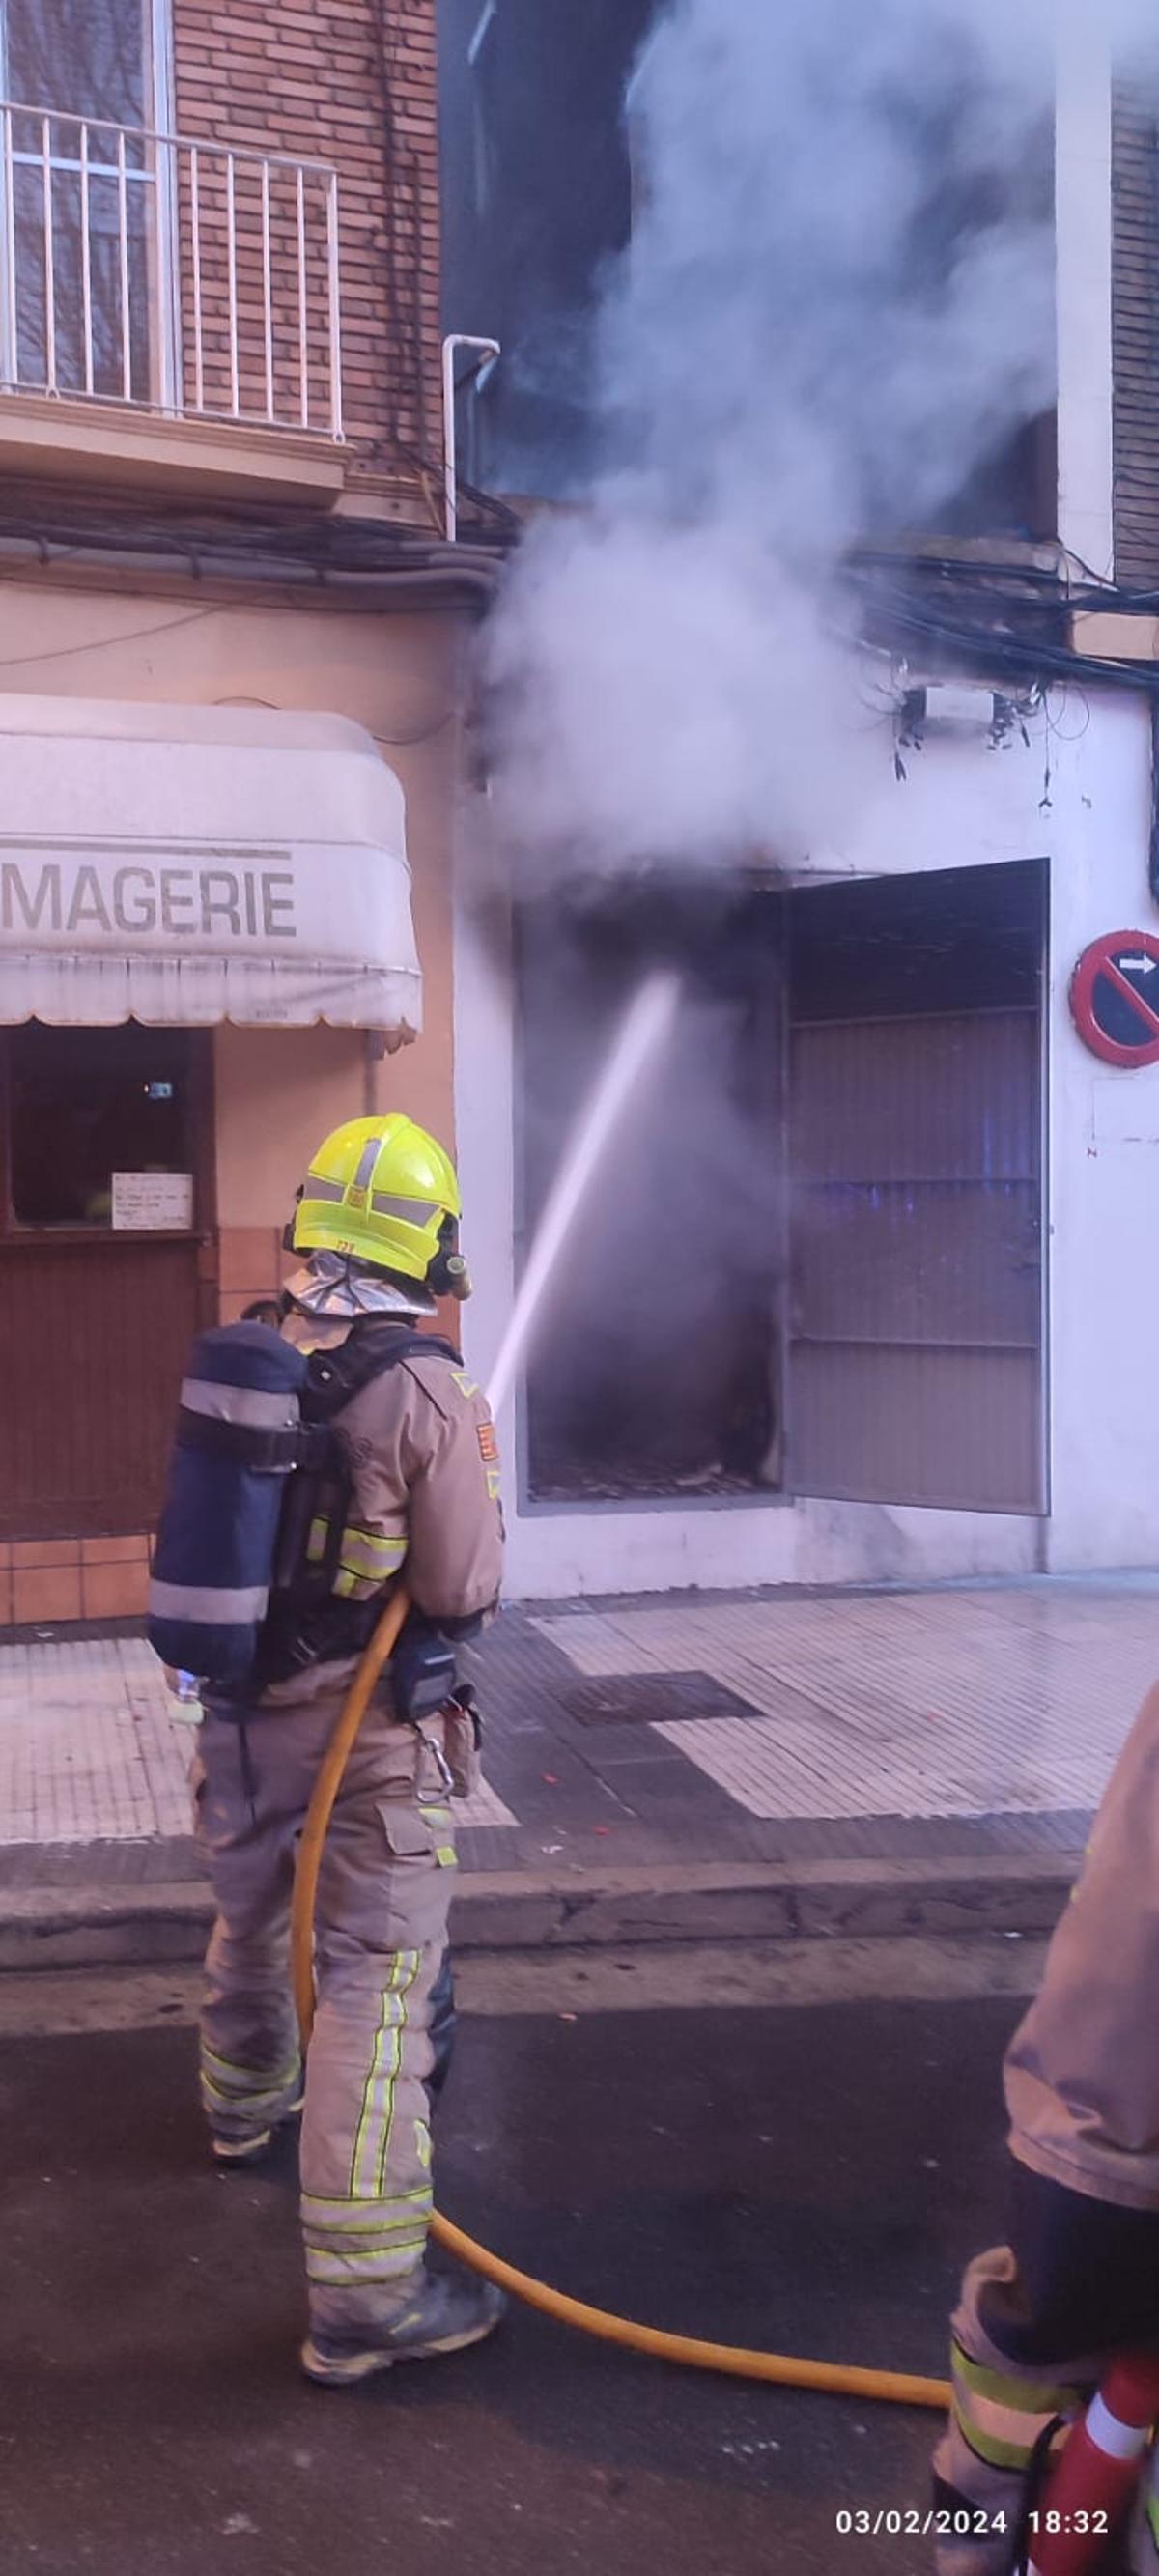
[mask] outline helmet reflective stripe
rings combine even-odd
[[[363,1147],[353,1181],[353,1186],[369,1190],[377,1162],[385,1141],[381,1135],[372,1135]]]
[[[415,1225],[426,1225],[446,1213],[437,1202],[426,1202],[376,1191],[371,1194],[371,1206],[376,1213],[392,1216]]]
[[[341,1182],[333,1181],[323,1178],[311,1172],[308,1176],[302,1195],[303,1203],[307,1198],[332,1203],[341,1203],[345,1196],[347,1184]]]
[[[149,1589],[149,1612],[151,1617],[190,1620],[208,1625],[239,1623],[263,1619],[268,1605],[268,1586],[235,1588],[173,1584],[152,1578]]]
[[[208,1417],[258,1428],[296,1428],[299,1417],[297,1394],[242,1387],[220,1382],[188,1378],[182,1381],[180,1399],[183,1409]]]

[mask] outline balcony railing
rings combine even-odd
[[[335,171],[324,165],[0,101],[0,391],[122,403],[179,418],[234,422],[342,437],[338,187]]]

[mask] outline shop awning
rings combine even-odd
[[[411,917],[403,790],[361,726],[327,715],[0,696],[0,1023],[111,1024],[133,1017],[156,1026],[235,1022],[281,1026],[322,1021],[411,1036],[421,1027],[421,982]]]

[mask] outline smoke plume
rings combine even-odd
[[[1055,364],[1051,117],[1059,24],[1075,0],[776,0],[672,0],[638,62],[630,109],[639,184],[632,243],[609,284],[597,330],[596,386],[602,461],[582,506],[531,531],[491,630],[489,675],[500,716],[496,792],[506,835],[581,866],[738,857],[771,845],[786,856],[836,829],[883,743],[842,636],[834,573],[851,541],[934,527],[975,470],[1053,399]],[[1126,45],[1154,12],[1140,0],[1084,0]]]

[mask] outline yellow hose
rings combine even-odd
[[[381,1673],[393,1650],[411,1605],[401,1586],[390,1600],[361,1657],[315,1783],[298,1849],[291,1911],[291,1954],[294,1995],[303,2053],[307,2050],[314,2022],[315,1998],[313,1953],[317,1889],[323,1848],[335,1803],[351,1753]]]
[[[929,2377],[826,2363],[718,2344],[645,2326],[575,2300],[506,2263],[436,2212],[430,2225],[434,2238],[465,2265],[537,2310],[604,2341],[671,2363],[758,2381],[860,2399],[945,2410],[950,2398],[949,2383]],[[293,1898],[291,1935],[294,1990],[303,2048],[308,2046],[314,2018],[313,1944],[317,1885],[325,1837],[350,1754],[383,1667],[390,1657],[410,1605],[404,1591],[394,1594],[360,1661],[317,1778],[299,1846]]]

